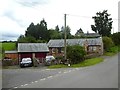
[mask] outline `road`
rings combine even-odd
[[[53,70],[45,69],[27,69],[9,70],[3,70],[3,88],[118,88],[118,55],[114,55],[116,56],[110,57],[104,60],[105,61],[96,65],[82,68],[76,68],[58,69],[51,69]]]

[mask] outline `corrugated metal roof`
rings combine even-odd
[[[102,43],[102,38],[89,38],[91,39],[87,38],[89,39],[67,39],[67,41],[66,39],[67,45],[78,45],[83,46],[86,42],[87,40],[88,45],[101,45]],[[64,47],[64,39],[57,39],[55,40],[50,40],[47,45],[49,46],[47,47]]]
[[[18,43],[18,52],[49,52],[49,50],[46,43]]]
[[[5,54],[15,54],[19,52],[16,51],[5,51]]]

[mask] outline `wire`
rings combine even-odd
[[[67,14],[67,15],[75,17],[80,17],[92,19],[92,17],[88,16],[83,16],[70,14]],[[117,21],[119,21],[120,19],[118,18],[119,19],[112,18],[112,20]]]

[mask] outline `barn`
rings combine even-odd
[[[18,55],[17,51],[5,51],[5,57],[7,58],[14,59],[18,59]]]
[[[41,60],[43,60],[46,56],[48,52],[49,54],[49,50],[46,43],[18,43],[18,54],[19,58],[18,56],[20,62],[22,59],[23,58],[28,58],[28,57],[33,59],[34,57],[40,60],[40,62],[43,62]]]
[[[84,38],[80,38],[82,39],[67,39],[66,41],[67,45],[71,45],[69,46],[74,45],[79,45],[84,47],[87,54],[95,54],[102,55],[103,53],[103,45],[102,38],[86,38],[88,39]],[[52,55],[57,56],[61,56],[62,55],[63,57],[64,53],[64,39],[53,39],[55,40],[50,40],[48,43],[49,50],[50,50],[49,54]]]

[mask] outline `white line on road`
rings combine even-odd
[[[46,78],[44,78],[39,80],[43,81],[41,80],[46,80]]]
[[[67,73],[69,72],[65,72],[63,73]]]
[[[38,81],[35,81],[36,84]]]
[[[21,85],[22,88],[24,85]]]
[[[17,88],[19,87],[15,87],[13,88]]]
[[[29,85],[27,84],[23,85],[25,86]]]
[[[30,82],[33,83],[35,82]]]
[[[48,78],[52,78],[54,76],[48,76],[50,77],[46,77]]]

